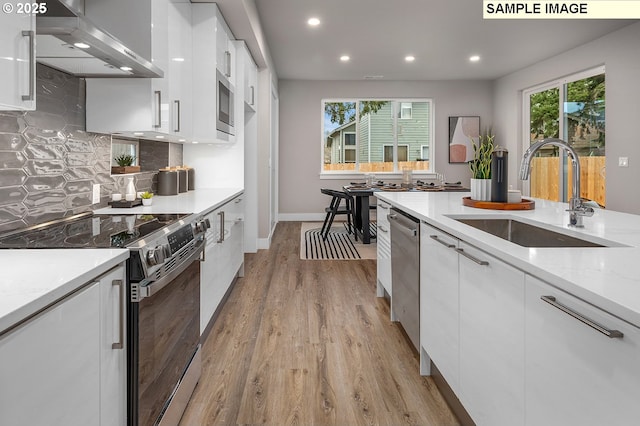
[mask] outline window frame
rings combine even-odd
[[[522,133],[521,146],[524,153],[531,144],[529,132],[530,132],[530,98],[533,94],[555,88],[559,89],[558,133],[561,139],[565,133],[564,104],[567,95],[566,85],[570,83],[601,74],[605,74],[605,82],[606,80],[606,69],[604,64],[596,67],[581,71],[548,81],[522,90],[522,112],[521,123]],[[567,184],[566,185],[567,174],[567,154],[563,149],[560,154],[562,160],[559,165],[562,169],[559,173],[558,185],[560,192],[560,198],[565,199],[569,198],[566,192]],[[531,186],[529,179],[522,183],[523,195],[530,196]]]
[[[396,98],[382,97],[353,97],[349,98],[324,98],[320,100],[321,133],[320,154],[320,179],[330,179],[359,178],[370,173],[368,172],[360,171],[360,135],[356,129],[356,155],[355,170],[324,170],[324,164],[326,143],[325,130],[325,103],[356,102],[356,114],[355,125],[357,130],[360,124],[360,101],[388,101],[396,104],[392,109],[394,132],[394,146],[398,145],[397,127],[400,120],[400,107],[402,103],[411,103],[413,112],[413,104],[422,102],[429,104],[429,111],[426,143],[420,144],[421,154],[425,146],[429,148],[429,170],[414,170],[412,174],[422,177],[430,177],[435,176],[435,166],[436,150],[434,142],[435,136],[435,104],[434,99],[429,97],[409,98],[400,97]],[[393,163],[394,170],[390,172],[376,172],[376,174],[392,178],[402,176],[398,165],[398,161],[395,157]],[[397,149],[393,150],[397,158]]]

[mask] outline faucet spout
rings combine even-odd
[[[591,217],[594,213],[593,208],[584,205],[580,196],[580,165],[577,152],[563,140],[558,138],[547,138],[536,142],[529,147],[524,153],[520,169],[520,178],[523,180],[528,180],[530,176],[530,170],[531,162],[536,152],[546,145],[551,145],[565,150],[571,158],[572,172],[572,196],[569,201],[570,222],[569,226],[584,227],[582,217],[587,216]]]

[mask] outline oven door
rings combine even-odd
[[[205,244],[205,240],[195,243],[194,247],[165,277],[153,282],[144,281],[137,286],[132,284],[132,299],[140,299],[130,303],[129,357],[129,409],[128,417],[130,426],[165,425],[177,425],[200,376],[201,366],[199,349],[200,337],[199,315],[200,303],[200,260]],[[135,293],[144,293],[141,297]]]
[[[220,71],[216,71],[217,81],[217,108],[216,127],[218,131],[231,135],[234,135],[234,96],[233,87],[226,78]]]

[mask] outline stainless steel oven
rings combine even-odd
[[[216,126],[218,137],[227,140],[229,135],[234,135],[234,88],[225,75],[218,70],[216,70],[216,89],[217,95]]]
[[[141,241],[137,246],[131,247],[132,253],[129,261],[130,291],[128,342],[129,400],[128,420],[130,426],[164,425],[177,425],[199,379],[201,370],[200,339],[200,262],[204,252],[206,224],[202,222],[193,222],[168,231],[150,243]]]

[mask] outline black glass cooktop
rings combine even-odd
[[[10,234],[0,237],[0,248],[123,248],[163,227],[167,226],[189,215],[186,214],[145,214],[143,215],[91,215],[68,219]]]

